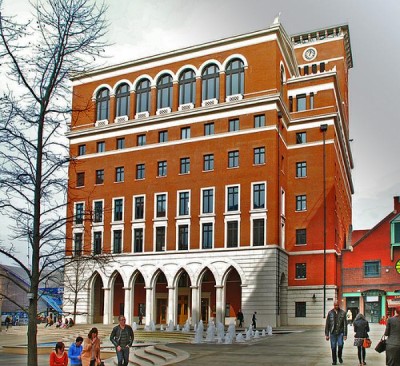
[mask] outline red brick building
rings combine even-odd
[[[341,278],[338,273],[338,255],[345,246],[351,222],[352,169],[353,165],[349,143],[348,72],[352,65],[349,31],[346,25],[289,36],[277,21],[267,29],[215,41],[101,69],[73,78],[73,114],[68,138],[70,142],[69,197],[68,216],[75,218],[67,226],[67,253],[72,255],[112,253],[115,260],[105,269],[94,267],[84,274],[91,279],[78,304],[82,322],[98,320],[108,324],[122,311],[133,322],[142,311],[147,323],[179,323],[215,320],[227,323],[242,309],[248,325],[252,312],[257,311],[259,325],[321,323],[325,309],[324,301],[336,299]],[[70,299],[73,291],[65,288],[64,310],[71,310]]]
[[[358,312],[362,312],[370,322],[378,322],[385,316],[393,316],[395,305],[400,305],[400,197],[396,196],[394,200],[394,209],[389,214],[370,230],[357,230],[352,233],[352,244],[350,248],[342,251],[342,289],[343,307],[350,308],[354,315]]]

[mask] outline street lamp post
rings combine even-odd
[[[324,261],[323,270],[323,316],[325,319],[326,309],[326,252],[326,196],[326,133],[328,126],[327,124],[320,125],[320,130],[323,134],[323,257]]]

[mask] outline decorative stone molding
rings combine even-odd
[[[128,116],[126,115],[122,115],[124,116],[119,116],[115,118],[114,122],[117,123],[125,122],[128,121]]]
[[[187,104],[183,104],[178,107],[178,110],[181,111],[185,111],[190,110],[194,108],[194,104],[192,103],[185,103]]]
[[[216,98],[212,98],[214,99],[204,100],[202,101],[202,105],[203,107],[208,106],[214,105],[218,104],[218,100]]]
[[[230,102],[242,100],[243,99],[243,95],[241,94],[234,94],[236,95],[231,95],[226,97],[226,102]]]
[[[108,125],[109,121],[108,123],[108,119],[103,119],[105,120],[97,120],[95,123],[95,127],[100,127]]]
[[[161,108],[156,111],[156,115],[164,115],[170,113],[171,113],[171,108],[169,107],[164,107],[166,108]]]
[[[143,112],[141,112],[136,114],[135,117],[135,119],[148,118],[149,116],[149,112],[147,111]]]

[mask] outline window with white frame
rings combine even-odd
[[[188,191],[181,191],[183,192],[178,192],[178,216],[186,216],[190,214],[190,192]]]
[[[226,96],[234,95],[239,94],[244,94],[244,64],[242,60],[238,59],[232,59],[228,64],[225,71],[226,75]]]
[[[159,218],[166,217],[167,207],[167,194],[163,193],[161,194],[156,194],[156,218]]]
[[[113,253],[116,254],[122,253],[122,230],[120,229],[115,229],[117,230],[113,230]]]
[[[113,220],[114,222],[123,220],[123,199],[121,198],[115,198],[113,201]]]
[[[178,250],[188,250],[189,248],[189,225],[185,224],[181,225],[178,225]]]
[[[82,225],[84,220],[84,203],[82,202],[78,202],[80,203],[75,203],[75,224],[78,225]]]
[[[117,88],[115,98],[116,96],[116,116],[128,116],[129,114],[129,106],[130,92],[129,85],[125,83],[123,84],[122,84]]]
[[[135,197],[134,198],[134,219],[137,220],[142,220],[144,219],[145,201],[145,197],[143,196],[137,196]]]
[[[110,93],[108,89],[106,88],[102,88],[97,92],[96,99],[97,119],[98,120],[105,120],[109,118],[110,100]]]
[[[217,65],[211,64],[204,69],[202,73],[202,101],[206,100],[215,99],[219,100],[219,69]]]
[[[201,204],[202,214],[210,214],[214,213],[214,188],[205,188],[201,190],[202,198]]]
[[[148,112],[149,110],[150,103],[151,87],[150,81],[147,79],[143,79],[137,84],[136,93],[136,109],[137,113]]]
[[[103,235],[102,231],[94,231],[93,234],[93,253],[94,255],[98,255],[102,253],[102,239]]]
[[[227,187],[227,191],[226,208],[227,212],[234,212],[239,211],[239,186],[229,186]]]
[[[79,232],[75,232],[77,233],[74,233],[74,253],[73,251],[74,256],[81,256],[83,251],[83,233]]]
[[[202,234],[201,232],[202,237],[201,248],[204,249],[212,249],[213,245],[213,223],[211,222],[203,222],[201,225]]]
[[[135,228],[134,231],[134,252],[137,253],[143,252],[143,228]]]
[[[96,223],[102,223],[103,221],[103,201],[101,200],[97,201],[94,201],[93,204],[93,212],[94,210],[93,218],[93,222]]]
[[[239,237],[239,221],[235,220],[231,220],[233,221],[227,221],[226,226],[226,246],[229,248],[234,247],[238,247]]]
[[[252,237],[253,241],[253,246],[263,246],[265,243],[265,219],[263,218],[256,218],[252,220],[252,227],[253,233]]]
[[[165,251],[166,233],[166,227],[164,226],[157,226],[155,229],[155,248],[157,252],[164,251]]]
[[[266,184],[264,183],[254,183],[252,184],[253,196],[253,205],[252,209],[254,210],[265,209],[266,207]]]

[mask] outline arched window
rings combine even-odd
[[[165,108],[168,107],[172,107],[172,89],[173,85],[172,78],[170,75],[165,74],[159,77],[157,84],[157,109]]]
[[[128,116],[129,114],[129,104],[130,92],[128,84],[124,84],[126,83],[120,85],[117,89],[116,94],[116,117],[123,116]]]
[[[99,90],[97,94],[96,99],[97,120],[105,120],[109,118],[109,112],[110,94],[108,89],[107,88],[103,88]]]
[[[190,70],[184,70],[180,76],[179,81],[179,103],[180,105],[190,103],[195,103],[196,80],[195,74],[194,71]]]
[[[227,64],[226,73],[226,96],[234,95],[239,94],[244,94],[244,65],[242,60],[238,59],[234,59]]]
[[[202,74],[202,101],[207,100],[217,98],[215,99],[219,99],[219,69],[216,65],[212,64],[212,65],[207,66],[204,70]]]
[[[147,112],[149,111],[150,101],[150,94],[151,90],[150,81],[147,79],[142,79],[138,84],[136,90],[136,113]]]

